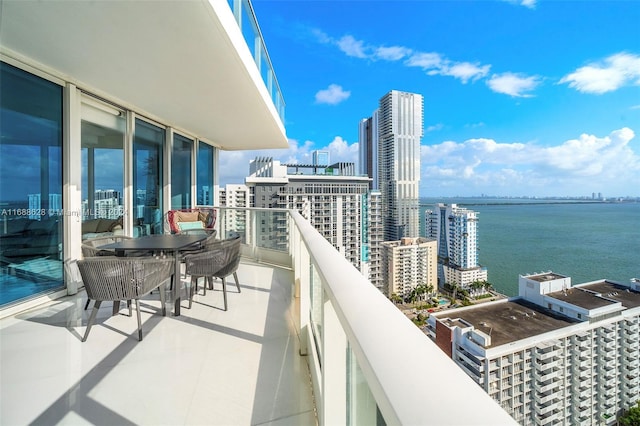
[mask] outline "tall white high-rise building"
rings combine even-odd
[[[360,163],[361,171],[374,179],[372,188],[379,189],[382,195],[385,241],[397,241],[404,237],[418,237],[420,230],[419,196],[420,176],[420,143],[423,133],[423,102],[422,95],[392,90],[381,98],[377,110],[371,118],[362,120],[359,128]]]
[[[420,172],[420,145],[423,134],[423,97],[417,94],[392,90],[380,99],[378,111],[378,160],[379,186],[382,196],[385,237],[385,241],[396,241],[404,237],[419,237],[419,194]]]
[[[426,236],[438,240],[438,276],[441,288],[446,283],[451,285],[455,283],[462,288],[467,288],[473,281],[487,281],[487,269],[478,263],[478,213],[472,210],[460,207],[455,204],[450,205],[439,203],[431,210],[426,210],[425,221]]]
[[[415,288],[420,285],[437,289],[437,243],[435,239],[421,238],[411,238],[405,237],[398,241],[389,241],[381,243],[383,293],[389,297],[394,294],[403,298],[408,297]]]
[[[285,165],[269,157],[265,158],[260,157],[250,162],[250,176],[244,180],[253,195],[253,207],[292,209],[298,210],[321,234],[357,268],[361,271],[363,259],[362,237],[366,219],[363,214],[366,208],[369,178],[355,175],[355,165],[351,163],[336,163],[319,171],[315,165],[293,164]],[[288,230],[286,223],[286,215],[266,212],[259,212],[257,235],[264,247],[285,247]],[[226,195],[228,203],[229,197],[228,190]]]
[[[468,375],[522,425],[616,425],[617,416],[640,401],[640,362],[638,358],[640,343],[640,282],[625,284],[602,280],[571,286],[571,278],[551,272],[519,277],[519,297],[436,313],[430,316],[428,322],[429,333],[439,347],[457,363]]]
[[[232,209],[219,209],[217,220],[223,225],[222,228],[228,233],[222,237],[227,238],[234,234],[238,234],[244,237],[247,233],[250,223],[247,219],[248,211],[242,208],[251,207],[250,188],[243,184],[228,184],[218,189],[219,197],[219,203],[220,207],[229,207]]]
[[[361,120],[359,126],[359,170],[360,174],[369,176],[372,180],[369,187],[373,190],[379,190],[378,155],[378,111],[376,108],[371,117],[367,118]]]

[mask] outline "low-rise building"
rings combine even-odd
[[[549,272],[519,277],[519,297],[434,314],[429,319],[428,331],[439,347],[444,351],[495,400],[521,424],[547,425],[554,424],[578,425],[613,424],[623,411],[635,405],[640,398],[640,283],[624,284],[603,280],[572,286],[570,277]]]
[[[388,297],[396,295],[406,299],[418,285],[437,287],[437,243],[435,239],[405,237],[397,241],[389,241],[381,243],[382,272],[383,290]]]

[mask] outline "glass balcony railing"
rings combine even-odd
[[[285,118],[285,102],[272,65],[263,37],[250,1],[248,0],[228,0],[228,3],[234,15],[236,21],[251,52],[263,80],[271,98],[282,121],[284,124]]]
[[[221,239],[239,233],[243,240],[243,256],[265,263],[293,270],[293,306],[297,307],[295,321],[301,349],[309,367],[319,425],[454,424],[517,424],[514,420],[385,297],[296,211],[280,209],[234,208],[216,207],[219,212],[216,226]],[[433,388],[438,388],[439,397],[433,398]]]

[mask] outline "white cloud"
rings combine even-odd
[[[351,92],[343,90],[342,86],[335,84],[330,84],[327,89],[324,89],[317,92],[315,96],[316,103],[322,104],[326,104],[335,105],[349,98]]]
[[[509,73],[495,74],[487,81],[487,85],[495,92],[500,93],[507,94],[514,97],[531,97],[532,95],[528,93],[536,88],[540,83],[540,78],[536,76],[526,76],[507,72]]]
[[[510,3],[523,6],[531,9],[535,9],[537,1],[538,0],[503,0]]]
[[[481,65],[477,63],[463,62],[453,62],[440,54],[435,52],[415,52],[405,61],[405,65],[411,67],[420,67],[429,75],[437,75],[450,76],[460,79],[464,84],[470,80],[474,81],[487,75],[490,69],[491,65]]]
[[[310,30],[311,32],[316,38],[320,43],[325,44],[333,43],[333,39],[327,34],[321,30],[316,28],[311,28]]]
[[[470,79],[474,81],[487,75],[491,66],[489,65],[480,66],[479,64],[474,64],[467,62],[463,62],[459,63],[456,63],[450,66],[443,67],[440,74],[456,77],[466,84]]]
[[[421,193],[427,195],[476,195],[483,193],[498,195],[587,195],[593,192],[602,192],[612,196],[637,195],[637,190],[640,186],[640,154],[632,149],[632,142],[635,137],[634,131],[629,128],[622,128],[602,137],[587,134],[550,146],[543,146],[535,142],[500,142],[486,138],[469,139],[463,142],[445,141],[439,144],[421,147]],[[311,163],[313,149],[329,150],[331,162],[358,162],[358,143],[350,143],[340,136],[336,136],[326,144],[320,144],[307,140],[303,142],[291,139],[289,149],[252,151],[220,151],[220,184],[243,183],[249,171],[249,161],[258,156],[268,156],[285,163]]]
[[[437,123],[439,124],[432,125],[427,127],[425,130],[426,133],[435,131],[442,130],[444,127],[445,126],[441,123]]]
[[[421,52],[416,52],[409,57],[405,63],[407,66],[414,67],[419,67],[426,71],[433,69],[440,69],[444,65],[445,61],[442,56],[438,53],[433,52],[429,53]]]
[[[356,40],[353,36],[349,35],[345,35],[336,42],[337,45],[340,49],[342,51],[349,56],[360,58],[367,58],[368,55],[365,51],[364,42],[360,40]]]
[[[630,107],[631,110],[636,110],[640,109],[640,103],[639,105],[635,105]]]
[[[375,57],[379,59],[391,61],[396,61],[401,59],[411,54],[411,49],[401,46],[389,46],[391,47],[380,46],[375,49]]]
[[[459,61],[453,61],[438,52],[420,52],[404,46],[375,46],[367,44],[362,40],[358,40],[351,35],[345,35],[339,39],[332,38],[320,29],[311,29],[312,33],[320,43],[336,45],[347,56],[371,60],[399,61],[404,58],[403,64],[408,67],[418,67],[431,76],[437,75],[455,77],[465,84],[470,81],[476,81],[487,77],[491,68],[489,64],[484,65],[477,62]],[[507,72],[500,74],[495,74],[487,81],[487,85],[495,92],[506,94],[516,97],[531,97],[530,92],[536,88],[541,82],[539,77],[533,76],[528,77],[513,73]],[[518,4],[533,8],[536,0],[518,0]],[[636,63],[632,63],[627,65],[633,69]],[[516,0],[505,0],[514,2]]]
[[[636,136],[630,128],[622,128],[602,137],[584,134],[577,138],[551,146],[542,146],[534,142],[522,143],[503,143],[484,138],[472,139],[462,142],[445,141],[440,144],[422,147],[422,191],[433,194],[446,190],[452,195],[476,195],[482,193],[513,195],[587,195],[594,191],[601,191],[613,195],[637,195],[637,189],[640,185],[640,155],[632,150],[631,141]]]
[[[562,78],[559,83],[566,83],[571,87],[583,93],[600,94],[616,90],[626,85],[640,85],[640,56],[627,53],[617,53],[606,58],[601,63],[592,63],[580,68]]]

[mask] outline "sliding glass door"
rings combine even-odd
[[[123,219],[124,207],[123,198],[124,176],[124,142],[126,123],[124,111],[112,106],[89,97],[83,97],[82,104],[81,136],[82,188],[82,240],[123,233]]]
[[[0,61],[0,307],[9,305],[43,293],[63,288],[62,237],[62,138],[63,130],[62,119],[63,87]]]

